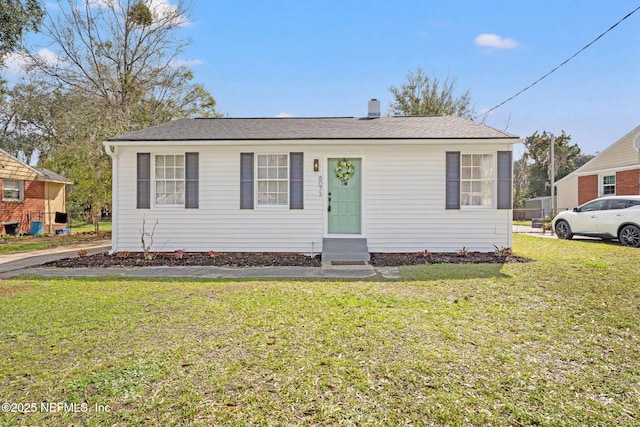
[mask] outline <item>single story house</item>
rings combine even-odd
[[[512,245],[512,148],[519,137],[462,118],[449,116],[415,117],[379,117],[379,105],[374,105],[369,118],[201,118],[176,120],[109,139],[103,144],[113,160],[113,217],[112,252],[142,252],[142,234],[154,240],[151,251],[168,252],[180,249],[189,252],[281,252],[315,254],[328,251],[328,244],[346,244],[354,242],[371,252],[457,251],[464,247],[469,250],[490,251]]]
[[[73,183],[64,177],[46,169],[32,167],[16,158],[3,150],[0,150],[0,186],[2,193],[0,204],[0,234],[6,234],[8,229],[14,234],[20,233],[25,234],[31,231],[32,221],[42,222],[42,231],[50,233],[54,231],[56,212],[66,213],[66,185]]]
[[[559,211],[570,209],[596,198],[609,195],[640,195],[640,126],[638,126],[581,167],[556,182],[558,207]]]

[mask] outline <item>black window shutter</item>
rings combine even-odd
[[[150,153],[137,153],[137,209],[150,209],[150,169],[151,157]]]
[[[199,208],[199,153],[195,152],[185,153],[185,188],[186,192],[185,197],[185,208]]]
[[[498,151],[497,166],[497,209],[512,209],[512,151]]]
[[[304,199],[303,177],[304,167],[304,156],[302,152],[291,152],[290,157],[290,209],[303,209]]]
[[[460,209],[460,152],[446,152],[446,209]]]
[[[240,209],[254,209],[254,153],[241,153],[240,173],[241,177],[240,194]]]

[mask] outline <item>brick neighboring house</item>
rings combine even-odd
[[[596,198],[608,195],[640,195],[640,126],[638,126],[577,170],[568,175],[556,183],[558,202],[558,210],[572,209],[577,206]]]
[[[5,224],[9,223],[9,230],[17,227],[16,232],[23,234],[30,233],[31,221],[43,221],[43,231],[50,233],[54,230],[56,212],[66,213],[66,185],[72,183],[62,176],[45,169],[32,167],[28,165],[0,149],[0,189],[2,196],[0,203],[0,234],[4,235],[7,231]]]

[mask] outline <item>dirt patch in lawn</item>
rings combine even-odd
[[[321,267],[321,260],[320,255],[313,257],[306,256],[302,254],[273,253],[171,253],[154,255],[152,259],[145,259],[143,253],[120,253],[115,255],[101,254],[64,259],[44,264],[50,267],[66,268],[89,267],[132,267],[175,266],[198,266],[243,267],[290,266],[313,267]],[[461,255],[454,253],[436,253],[425,256],[421,254],[406,254],[372,253],[370,263],[374,266],[390,266],[413,265],[443,263],[489,263],[526,262],[531,260],[513,255],[501,256],[491,253],[472,252],[465,255]]]

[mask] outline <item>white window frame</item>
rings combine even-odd
[[[495,209],[496,203],[497,167],[497,157],[495,153],[460,153],[460,209],[475,209],[484,210]],[[473,163],[474,156],[480,156],[480,167],[483,167],[483,159],[488,158],[490,161],[491,169],[488,177],[483,168],[480,173],[480,177],[473,176],[473,168],[479,167]],[[480,191],[464,191],[465,183],[480,183]],[[480,197],[481,204],[468,204],[467,197]],[[485,190],[488,186],[489,190],[490,204],[482,204],[482,199],[487,193]],[[465,157],[472,160],[471,165],[465,165]],[[469,173],[465,173],[465,168],[471,168],[471,177],[468,177]],[[483,187],[483,182],[486,185]]]
[[[2,186],[2,200],[5,202],[20,202],[24,201],[24,180],[7,179],[3,179]],[[6,197],[4,192],[7,191],[7,183],[17,183],[18,198]],[[8,190],[11,191],[16,191],[15,187]]]
[[[290,204],[290,164],[289,153],[255,153],[255,160],[254,178],[255,184],[255,204],[256,208],[265,209],[288,209]],[[274,165],[270,163],[274,157],[280,157],[284,157],[285,167],[278,164]],[[268,200],[270,194],[275,196],[276,203],[265,203],[264,200]],[[281,176],[284,169],[286,172],[286,177]],[[272,174],[275,166],[275,176]]]
[[[615,171],[614,173],[602,174],[600,175],[599,180],[599,192],[601,196],[612,196],[616,195],[617,189],[617,179]],[[613,184],[605,184],[605,178],[609,178],[607,177],[613,177]],[[605,187],[610,187],[612,186],[613,188],[613,193],[605,193]]]
[[[184,153],[154,153],[152,163],[152,183],[151,196],[154,208],[184,208],[186,199],[186,157]],[[172,184],[174,188],[173,192],[168,192],[165,187],[164,195],[171,194],[177,197],[175,203],[160,203],[158,197],[158,184]],[[173,157],[174,161],[172,165],[168,168],[165,162],[167,157]],[[163,157],[162,174],[159,174],[160,171],[158,163],[159,157]],[[176,165],[175,161],[178,157],[182,159],[182,165]],[[182,189],[175,189],[179,184]],[[181,170],[181,173],[175,174]]]

